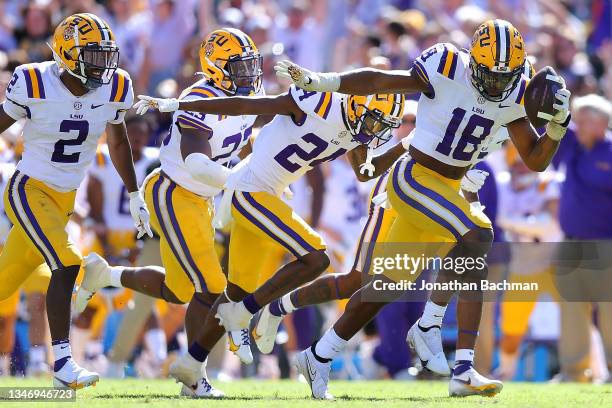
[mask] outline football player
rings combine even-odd
[[[77,310],[84,308],[91,294],[107,286],[125,287],[172,303],[189,304],[185,320],[188,342],[194,341],[197,330],[206,319],[211,307],[226,287],[226,279],[214,248],[213,198],[221,192],[231,162],[248,142],[257,118],[253,115],[202,114],[187,108],[174,112],[172,127],[160,150],[161,167],[150,175],[144,183],[145,198],[149,206],[154,209],[152,224],[160,236],[160,248],[164,269],[154,266],[131,268],[116,266],[110,267],[106,261],[96,254],[86,257],[83,285],[77,294]],[[181,103],[197,104],[203,101],[226,101],[231,95],[241,95],[249,99],[262,93],[262,57],[252,39],[240,30],[228,27],[211,32],[201,44],[199,53],[203,77],[183,92],[180,97]],[[199,369],[185,371],[183,366],[173,365],[169,374],[184,381],[183,394],[196,397],[221,397],[224,393],[213,388]]]
[[[555,115],[547,125],[545,134],[539,136],[527,119],[523,104],[527,79],[522,74],[526,57],[524,42],[518,30],[507,21],[497,19],[485,22],[475,32],[470,50],[459,50],[450,44],[437,44],[424,51],[409,71],[383,71],[364,69],[343,73],[313,73],[289,62],[281,62],[276,68],[279,75],[290,79],[307,92],[335,91],[352,94],[369,94],[373,92],[421,92],[417,114],[417,125],[409,150],[410,155],[393,166],[387,185],[389,200],[397,215],[386,238],[387,242],[417,243],[422,242],[436,242],[453,244],[445,256],[449,259],[466,258],[481,259],[487,252],[493,237],[490,222],[479,207],[473,206],[459,194],[460,180],[479,157],[491,138],[501,126],[506,126],[512,141],[527,166],[534,171],[543,171],[550,162],[569,123],[569,91],[563,87],[556,94]],[[328,383],[331,360],[345,347],[347,341],[378,312],[385,302],[366,302],[361,299],[377,299],[377,284],[396,281],[399,270],[390,270],[363,287],[352,296],[342,317],[318,342],[298,357],[298,369],[308,378],[314,398],[329,398]],[[458,317],[459,331],[455,364],[449,386],[449,395],[456,396],[477,394],[494,395],[502,389],[502,382],[487,380],[473,369],[473,348],[477,336],[482,307],[482,292],[459,291]],[[439,329],[448,303],[455,291],[433,291],[421,319],[409,331],[408,340],[431,371],[447,374],[449,370],[443,353]],[[474,261],[474,266],[460,276],[451,268],[439,270],[438,282],[478,282],[486,277],[486,266]],[[553,79],[563,84],[562,77]],[[386,294],[397,297],[400,293]]]
[[[286,93],[272,97],[238,97],[191,101],[152,98],[144,95],[134,107],[142,114],[151,106],[161,111],[190,110],[210,114],[243,115],[275,115],[272,121],[261,130],[253,146],[253,153],[231,172],[216,172],[211,165],[203,163],[199,167],[202,174],[227,189],[218,213],[230,212],[233,219],[229,252],[228,284],[224,295],[219,297],[213,309],[229,334],[230,348],[244,363],[250,363],[252,358],[248,326],[253,315],[269,302],[314,279],[328,267],[329,261],[322,238],[280,198],[282,192],[314,166],[347,154],[357,178],[361,180],[377,177],[406,151],[400,143],[381,156],[372,157],[368,151],[391,138],[390,130],[399,126],[405,98],[400,94],[374,94],[367,96],[344,96],[331,92],[308,92],[293,86]],[[191,343],[189,353],[177,361],[177,365],[197,373],[212,348],[223,334],[222,328],[210,313],[208,319],[195,342]],[[258,287],[258,273],[264,254],[280,246],[291,253],[295,260],[283,266],[267,281]],[[373,167],[377,170],[367,175],[360,173]]]
[[[60,387],[81,388],[98,382],[99,374],[82,369],[71,357],[69,339],[71,294],[83,258],[74,243],[69,240],[65,227],[73,211],[76,190],[95,156],[98,139],[106,131],[110,156],[128,191],[130,212],[140,235],[150,234],[148,207],[139,191],[123,118],[133,99],[130,76],[118,67],[119,51],[115,43],[114,35],[107,23],[91,13],[70,15],[56,28],[51,46],[55,61],[17,66],[7,89],[6,100],[0,106],[0,133],[16,121],[25,118],[24,136],[25,150],[4,194],[5,208],[13,225],[0,257],[0,300],[6,299],[41,265],[46,263],[51,272],[46,302],[54,355],[54,385]]]

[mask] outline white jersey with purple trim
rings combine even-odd
[[[247,164],[231,175],[226,184],[229,188],[247,192],[268,192],[279,196],[285,188],[297,180],[314,166],[320,163],[333,160],[360,145],[351,135],[345,123],[343,113],[343,95],[330,92],[311,92],[300,89],[292,85],[288,91],[305,115],[301,123],[296,122],[292,116],[276,115],[272,121],[262,128],[254,143],[253,152],[249,157]]]
[[[97,179],[102,183],[103,203],[103,213],[104,221],[108,229],[113,231],[128,230],[134,230],[134,223],[130,213],[129,204],[129,195],[121,178],[113,165],[108,151],[108,147],[105,145],[100,147],[96,155],[96,159],[89,170],[89,176]],[[135,171],[139,187],[143,182],[147,174],[147,170],[158,158],[158,149],[148,147],[143,150],[141,158],[134,162]]]
[[[41,181],[58,191],[65,192],[78,188],[95,155],[99,137],[103,134],[108,123],[120,123],[124,120],[125,111],[131,107],[133,100],[133,92],[130,78],[127,72],[117,69],[111,82],[79,97],[72,94],[61,81],[59,68],[55,62],[48,62],[28,64],[17,67],[7,88],[4,111],[15,120],[26,118],[23,134],[24,140],[24,150],[21,161],[17,164],[17,170],[33,178]]]
[[[236,158],[241,148],[246,145],[251,134],[253,125],[257,117],[256,115],[229,116],[179,110],[174,113],[172,126],[169,135],[164,139],[160,152],[161,169],[176,183],[196,194],[206,197],[213,197],[220,193],[221,189],[210,186],[193,179],[186,167],[181,151],[181,127],[210,131],[212,135],[209,140],[211,148],[211,159],[220,164],[229,167],[232,159]],[[190,101],[216,97],[221,98],[226,97],[225,93],[208,83],[208,79],[202,79],[181,93],[180,99],[184,101]],[[264,95],[263,88],[257,95]]]
[[[516,87],[504,101],[492,102],[481,96],[471,83],[469,62],[471,57],[467,51],[458,49],[450,43],[441,43],[433,46],[423,52],[414,62],[413,70],[425,81],[429,84],[430,91],[422,94],[418,103],[416,129],[411,144],[418,150],[446,164],[461,167],[469,166],[477,161],[484,146],[487,146],[492,136],[502,127],[513,121],[526,116],[523,104],[524,93],[528,78],[528,64]]]

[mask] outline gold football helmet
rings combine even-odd
[[[346,122],[354,140],[364,144],[368,145],[374,141],[374,144],[370,147],[375,148],[389,141],[392,138],[391,129],[400,127],[403,112],[405,99],[403,94],[377,94],[368,96],[358,95],[350,95],[346,98],[345,115]]]
[[[59,24],[54,33],[51,47],[55,60],[59,66],[65,69],[74,76],[80,79],[86,88],[94,89],[104,84],[108,84],[118,66],[119,51],[116,45],[114,35],[109,26],[104,20],[91,13],[82,13],[69,16]]]
[[[233,95],[251,95],[257,93],[261,87],[262,65],[263,60],[253,40],[246,33],[234,28],[223,28],[214,31],[202,42],[199,53],[202,72],[208,78],[219,88]]]
[[[499,19],[485,21],[476,31],[473,37],[470,53],[471,81],[482,96],[491,101],[502,101],[512,92],[517,85],[523,69],[526,57],[525,45],[522,37],[518,30],[509,22]]]

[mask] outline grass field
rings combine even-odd
[[[294,381],[267,381],[247,380],[216,384],[229,396],[222,400],[195,400],[178,396],[179,386],[170,380],[113,380],[103,379],[97,386],[79,391],[76,406],[87,408],[162,407],[287,407],[298,408],[327,406],[336,408],[345,407],[357,408],[366,407],[471,407],[475,406],[500,408],[505,407],[581,407],[585,408],[612,407],[612,385],[548,384],[507,383],[501,394],[494,398],[472,397],[459,399],[447,397],[447,382],[410,382],[378,381],[371,382],[347,381],[334,381],[329,389],[336,397],[336,401],[311,401],[307,385]],[[49,381],[32,379],[22,380],[0,379],[0,387],[19,386],[49,386]],[[0,402],[0,407],[69,407],[72,403],[22,403]]]

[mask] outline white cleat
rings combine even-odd
[[[253,357],[252,352],[250,346],[250,341],[249,328],[246,329],[236,330],[228,332],[229,350],[237,356],[238,356],[242,363],[247,364],[251,364],[253,361]]]
[[[253,359],[252,353],[250,347],[249,325],[253,315],[247,310],[242,302],[227,302],[219,305],[215,316],[220,322],[228,333],[229,346],[229,350],[239,357],[244,364],[248,364],[252,363]]]
[[[80,286],[77,291],[75,302],[75,309],[77,313],[82,313],[85,309],[89,301],[98,290],[110,285],[110,268],[106,260],[97,254],[92,252],[84,258],[83,264],[84,272],[84,276]]]
[[[436,326],[431,327],[424,332],[419,325],[420,319],[409,329],[406,340],[411,349],[415,351],[422,362],[423,367],[427,368],[433,372],[440,375],[446,376],[450,375],[450,369],[444,353],[442,345],[440,328]]]
[[[262,353],[267,354],[271,353],[275,344],[278,329],[283,319],[283,316],[276,316],[271,313],[269,309],[269,305],[266,305],[258,315],[257,322],[252,332],[253,337],[258,348]]]
[[[449,396],[454,397],[463,397],[473,395],[478,395],[492,397],[499,393],[503,387],[503,383],[500,381],[489,379],[481,375],[472,366],[469,369],[458,375],[453,374],[449,383]]]
[[[202,377],[195,386],[189,387],[184,384],[182,386],[181,392],[180,396],[185,396],[193,398],[221,398],[225,397],[225,393],[213,387],[210,383],[206,377]]]
[[[54,372],[53,385],[56,388],[66,389],[68,388],[76,390],[89,386],[95,386],[99,379],[99,373],[91,372],[77,365],[75,361],[71,358],[69,358],[64,365],[58,372]]]
[[[307,381],[310,386],[312,397],[316,399],[332,400],[335,398],[328,391],[329,376],[331,368],[331,361],[327,362],[322,362],[317,359],[312,352],[311,347],[299,353],[296,358],[296,367],[298,371]]]
[[[176,380],[176,381],[181,383],[189,389],[195,389],[200,378],[202,378],[202,374],[201,370],[194,370],[193,365],[188,363],[187,359],[191,357],[187,353],[173,362],[169,367],[168,375]]]
[[[227,302],[219,305],[215,317],[219,320],[221,325],[225,327],[226,331],[233,331],[248,328],[253,315],[248,311],[242,302]]]

